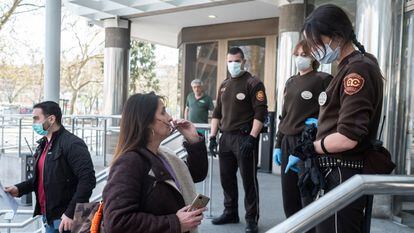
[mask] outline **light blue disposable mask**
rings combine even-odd
[[[294,58],[296,59],[295,60],[296,66],[299,71],[305,71],[309,69],[311,67],[312,63],[312,59],[309,57],[298,56]]]
[[[43,126],[44,122],[42,123],[33,123],[32,127],[34,131],[35,132],[40,135],[42,136],[46,136],[48,134],[48,130],[45,130]],[[49,126],[49,127],[50,128],[52,125]]]
[[[232,77],[237,77],[241,72],[241,62],[228,62],[227,64],[228,70]]]
[[[319,62],[323,64],[328,64],[332,63],[338,59],[340,54],[340,46],[338,46],[334,51],[330,46],[331,42],[332,44],[332,39],[329,44],[325,44],[325,54],[322,49],[319,49],[319,51],[313,52],[313,55],[315,59]]]

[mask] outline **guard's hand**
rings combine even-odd
[[[218,144],[217,143],[216,136],[211,136],[209,140],[209,150],[214,157],[216,157],[217,152],[217,148]]]
[[[65,231],[70,231],[72,230],[73,220],[65,215],[64,213],[61,218],[61,222],[59,226],[59,233],[61,233]]]
[[[279,166],[281,166],[281,160],[282,152],[280,148],[275,148],[274,150],[273,159],[275,164]]]
[[[10,194],[11,196],[16,197],[18,196],[19,192],[18,188],[15,186],[11,186],[9,187],[5,187],[4,190],[5,192]]]
[[[241,156],[245,157],[249,157],[252,156],[252,153],[255,147],[256,143],[256,138],[252,137],[254,136],[249,135],[245,140],[240,147],[240,150]]]
[[[296,165],[300,160],[301,159],[293,155],[289,155],[288,162],[288,163],[285,170],[285,174],[288,173],[289,169],[297,173],[299,173],[300,170]]]
[[[307,126],[311,126],[313,123],[317,129],[318,125],[318,119],[314,118],[307,118],[305,121],[305,125]]]

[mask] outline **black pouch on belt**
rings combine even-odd
[[[391,159],[391,155],[389,151],[384,147],[382,146],[382,142],[378,140],[375,140],[372,144],[364,153],[364,166],[362,172],[365,174],[389,174],[394,170],[396,166]]]

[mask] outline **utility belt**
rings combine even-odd
[[[364,161],[362,160],[347,160],[336,158],[331,157],[327,156],[317,156],[319,157],[315,158],[315,162],[318,166],[322,168],[333,167],[337,167],[355,169],[363,169],[364,167]]]
[[[231,134],[236,135],[240,135],[238,134],[245,135],[250,135],[250,133],[252,129],[252,123],[246,123],[242,125],[237,129],[235,130],[225,131],[219,130],[223,133]],[[263,126],[261,132],[259,133],[264,133],[268,132],[268,128]]]

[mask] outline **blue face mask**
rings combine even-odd
[[[325,44],[325,54],[322,49],[318,49],[320,50],[312,53],[315,59],[319,62],[323,64],[328,64],[332,63],[338,59],[340,54],[340,46],[338,46],[334,51],[330,46],[331,42],[332,43],[332,39],[329,44]]]
[[[48,130],[45,130],[43,126],[44,121],[43,123],[33,123],[32,127],[34,131],[35,132],[40,135],[42,136],[46,136],[48,134]],[[50,125],[48,128],[49,128],[52,126]]]
[[[228,70],[232,77],[237,77],[241,72],[241,62],[228,62],[227,64]]]

